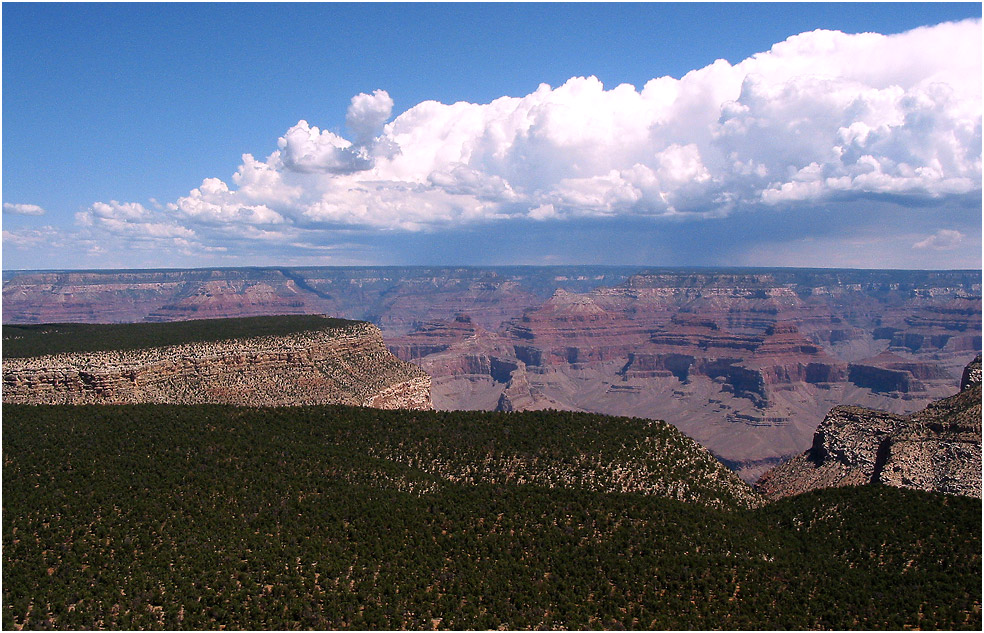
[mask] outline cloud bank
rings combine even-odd
[[[816,205],[882,198],[904,206],[932,206],[953,199],[981,197],[981,22],[969,20],[916,29],[899,35],[855,34],[819,30],[796,35],[733,66],[723,59],[678,78],[658,77],[638,89],[628,83],[607,89],[596,77],[574,77],[555,89],[545,84],[523,97],[501,97],[488,104],[423,102],[391,119],[394,102],[384,90],[353,96],[346,118],[347,138],[301,120],[282,135],[275,150],[262,160],[247,153],[229,182],[210,176],[188,194],[153,212],[136,203],[99,202],[76,217],[82,227],[150,239],[167,239],[184,247],[225,248],[234,243],[291,245],[312,250],[359,231],[427,232],[519,220],[542,223],[615,217],[685,219],[723,218],[752,208],[793,212]],[[942,231],[914,245],[915,249],[946,248],[957,238]]]

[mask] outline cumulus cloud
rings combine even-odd
[[[37,205],[31,204],[9,203],[3,203],[3,212],[24,215],[38,216],[46,214],[46,210]]]
[[[365,148],[355,146],[347,140],[327,130],[322,131],[317,127],[308,125],[307,121],[301,120],[298,124],[290,128],[284,136],[279,139],[278,144],[280,151],[273,158],[273,164],[284,169],[305,173],[326,173],[343,174],[367,169],[372,166]]]
[[[224,181],[216,178],[206,178],[200,187],[191,191],[188,196],[180,198],[176,203],[170,204],[168,208],[184,219],[209,223],[255,224],[284,224],[284,218],[265,204],[249,204],[249,190],[240,193],[231,191]],[[246,188],[253,184],[244,176],[243,181],[248,183]]]
[[[394,103],[389,94],[384,90],[375,90],[372,95],[362,93],[352,98],[346,117],[346,125],[352,133],[357,145],[369,145],[383,130],[383,126],[390,117]]]
[[[498,98],[487,104],[422,102],[392,119],[393,101],[383,89],[353,97],[345,120],[350,139],[302,121],[288,129],[265,160],[246,154],[230,184],[213,177],[159,212],[115,202],[94,204],[79,220],[121,231],[123,226],[182,226],[197,236],[232,235],[247,239],[316,244],[319,232],[353,229],[425,230],[520,218],[550,223],[575,218],[634,216],[685,218],[723,217],[745,207],[787,208],[860,198],[882,198],[913,206],[981,195],[981,21],[969,19],[888,36],[819,30],[797,35],[734,65],[722,60],[678,78],[658,77],[639,88],[625,84],[607,89],[596,77],[576,77],[555,88],[543,84],[527,96]],[[936,248],[954,238],[941,231],[916,247]]]
[[[958,231],[947,229],[941,229],[931,236],[914,244],[913,247],[919,249],[948,250],[952,250],[958,248],[964,241],[964,235]]]

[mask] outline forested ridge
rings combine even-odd
[[[161,323],[121,323],[117,324],[51,323],[31,325],[2,325],[3,357],[20,358],[74,352],[121,351],[194,343],[241,339],[265,336],[283,336],[312,330],[317,331],[342,327],[356,323],[350,320],[311,315],[281,315],[220,319],[206,319]]]
[[[646,629],[981,628],[981,501],[878,486],[817,491],[766,506],[703,460],[701,449],[666,424],[563,412],[506,414],[385,411],[344,407],[257,409],[216,406],[5,406],[3,412],[3,629],[34,628],[214,629],[629,628]]]

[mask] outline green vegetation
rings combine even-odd
[[[354,321],[311,315],[290,315],[185,321],[165,323],[90,324],[79,323],[2,326],[3,356],[9,358],[30,357],[61,353],[143,349],[171,345],[238,339],[263,336],[280,336],[315,330],[322,330],[352,325]]]
[[[819,491],[759,508],[727,479],[716,479],[668,426],[644,421],[556,412],[509,414],[382,411],[342,407],[259,409],[214,406],[5,407],[3,411],[3,628],[319,629],[620,628],[658,629],[951,628],[981,629],[981,501],[877,486]],[[682,491],[697,504],[668,498]],[[672,461],[693,461],[674,473]]]

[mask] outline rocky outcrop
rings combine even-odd
[[[287,335],[179,345],[128,351],[73,353],[26,358],[12,358],[3,360],[3,402],[35,404],[216,403],[254,406],[273,406],[335,403],[383,408],[431,409],[430,377],[420,368],[396,358],[386,350],[379,329],[369,323],[355,323],[342,327]]]
[[[506,412],[526,410],[530,409],[537,403],[537,399],[529,383],[525,369],[514,371],[499,399],[496,410]]]
[[[510,377],[503,390],[494,410],[506,412],[549,409],[562,410],[576,410],[570,406],[552,399],[530,383],[529,377],[525,366],[521,363],[511,372]]]
[[[976,384],[982,384],[982,354],[977,354],[979,355],[964,368],[961,380],[961,391],[964,391]]]
[[[875,481],[876,464],[880,447],[890,434],[903,426],[905,417],[888,413],[850,406],[840,406],[832,409],[815,433],[813,446],[805,453],[777,466],[764,475],[757,485],[760,492],[767,497],[773,499],[800,494],[814,489],[850,485],[864,485]]]
[[[766,473],[756,485],[760,492],[772,499],[798,494],[818,488],[875,483],[981,498],[981,388],[980,359],[979,355],[966,369],[960,393],[932,404],[922,411],[906,416],[856,407],[834,407],[818,428],[811,449]]]
[[[893,435],[887,446],[878,477],[879,482],[889,485],[977,497],[981,497],[982,454],[981,449],[981,387],[979,382],[959,394],[931,405],[924,410],[912,415],[905,427]]]

